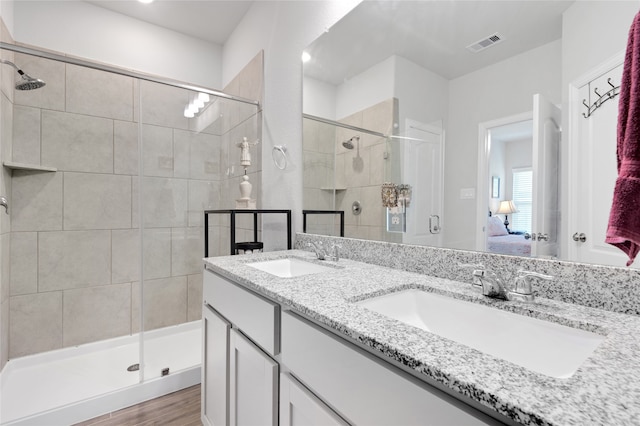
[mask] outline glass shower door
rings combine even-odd
[[[229,190],[239,182],[237,159],[229,153],[236,154],[234,145],[244,137],[256,138],[257,105],[238,102],[217,96],[212,92],[198,92],[180,87],[142,80],[140,84],[140,166],[139,182],[134,187],[134,194],[139,194],[138,216],[133,220],[142,223],[143,268],[142,285],[136,284],[134,291],[140,303],[133,305],[138,307],[143,331],[143,355],[144,367],[143,380],[153,379],[197,366],[201,363],[202,280],[204,249],[204,210],[229,208]],[[228,244],[221,243],[228,234],[225,218],[211,218],[209,230],[210,255],[226,254]],[[197,112],[188,110],[199,104]]]

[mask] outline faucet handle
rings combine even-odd
[[[526,301],[534,301],[533,289],[531,280],[533,278],[551,281],[554,277],[553,276],[535,272],[522,270],[517,271],[517,276],[515,280],[515,287],[511,294],[515,299]]]
[[[333,247],[333,254],[332,259],[336,262],[340,261],[339,260],[339,252],[342,247],[338,244],[334,244]]]
[[[484,275],[485,271],[485,266],[482,264],[472,264],[458,263],[459,267],[467,269],[473,269],[472,276],[473,274],[473,280],[472,285],[478,288],[482,288],[482,283],[481,279]]]
[[[310,242],[309,241],[308,246],[312,248],[315,252],[317,259],[321,260],[325,260],[325,255],[326,255],[324,247],[322,241],[317,241],[315,242]]]

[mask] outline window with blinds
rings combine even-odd
[[[512,170],[513,185],[512,190],[512,199],[519,212],[512,215],[510,227],[512,231],[516,231],[531,232],[532,224],[532,168],[519,168]]]

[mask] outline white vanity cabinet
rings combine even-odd
[[[280,378],[280,426],[347,426],[348,424],[307,389],[288,373],[281,373]]]
[[[228,401],[229,383],[229,362],[230,334],[231,324],[226,321],[209,306],[205,304],[203,308],[203,339],[201,400],[201,414],[203,425],[208,426],[229,425],[229,405]]]
[[[453,426],[472,425],[498,425],[502,423],[471,407],[451,396],[385,363],[291,312],[282,312],[282,361],[301,381],[335,409],[351,423],[358,425],[449,425]]]
[[[232,328],[231,333],[230,348],[231,352],[230,363],[231,378],[230,383],[230,425],[278,425],[278,364],[239,332]]]
[[[202,396],[201,416],[203,424],[218,426],[242,424],[278,425],[278,380],[279,366],[273,358],[279,350],[279,306],[209,271],[205,271],[203,279],[203,341]]]
[[[351,342],[292,311],[281,312],[281,305],[205,269],[203,295],[204,337],[202,422],[206,425],[245,425],[249,424],[290,426],[337,425],[475,425],[496,425],[505,424],[482,412],[483,407],[474,408],[445,392],[380,359]]]

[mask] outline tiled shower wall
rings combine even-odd
[[[386,138],[306,119],[303,129],[305,165],[304,180],[304,191],[305,209],[333,209],[333,194],[331,190],[335,187],[335,209],[345,211],[345,237],[394,242],[401,241],[401,234],[386,233],[385,211],[381,201],[381,186],[385,181],[392,159]],[[388,135],[393,133],[393,124],[398,122],[398,99],[389,99],[338,120],[342,123]],[[337,235],[330,225],[327,217],[316,216],[308,218],[307,232],[324,234]],[[354,136],[359,136],[359,142],[353,141],[355,148],[350,150],[343,147],[342,143]],[[353,201],[359,201],[362,207],[360,215],[354,215],[352,211]]]
[[[239,186],[244,172],[244,167],[240,166],[241,149],[236,145],[245,137],[252,143],[259,142],[250,146],[251,164],[246,170],[252,185],[251,198],[256,199],[257,208],[261,208],[262,156],[263,147],[261,129],[262,114],[261,110],[223,136],[223,154],[228,160],[221,171],[223,182],[220,203],[215,209],[233,209],[236,205],[236,199],[240,198]],[[245,66],[241,72],[223,88],[225,93],[247,99],[258,100],[262,106],[263,96],[263,77],[264,55],[261,51]],[[209,222],[219,226],[217,234],[210,241],[218,242],[217,248],[210,245],[210,255],[228,255],[230,244],[229,215],[210,215]],[[236,220],[236,242],[247,241],[253,241],[253,217],[249,215],[237,215]],[[234,112],[239,114],[247,110],[247,105],[235,105]],[[261,219],[259,216],[258,236],[261,242]]]
[[[256,106],[220,101],[218,119],[209,127],[185,118],[182,113],[191,93],[183,89],[15,53],[15,61],[31,74],[45,80],[48,86],[33,92],[16,92],[13,121],[13,161],[57,168],[56,172],[14,170],[12,179],[11,276],[9,303],[9,358],[130,334],[140,330],[140,309],[144,312],[144,329],[149,330],[201,318],[203,234],[203,210],[233,207],[222,204],[234,175],[227,172],[236,160],[229,146],[244,137],[257,139],[259,119]],[[213,255],[218,253],[228,232],[222,223],[214,223],[209,229]],[[144,253],[144,291],[140,292],[139,273],[139,206],[142,210]],[[142,142],[144,178],[140,189],[138,177],[138,136]],[[261,73],[251,77],[261,81]]]
[[[344,184],[340,182],[334,182],[334,166],[335,156],[336,126],[306,118],[303,118],[303,137],[304,145],[303,154],[304,158],[303,177],[304,190],[303,195],[304,209],[311,210],[335,210],[335,202],[334,189]],[[339,217],[319,215],[309,215],[307,219],[307,233],[330,235],[339,235],[339,228],[335,228]]]

